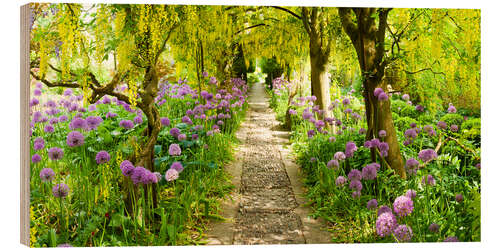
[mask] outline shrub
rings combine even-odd
[[[400,117],[397,119],[394,118],[394,124],[398,130],[404,131],[405,130],[409,128],[411,123],[418,123],[418,121],[413,118],[409,117],[402,116],[404,117]]]
[[[463,123],[464,119],[462,116],[462,115],[454,113],[450,113],[445,115],[439,120],[446,122],[446,124],[451,125],[456,125],[460,127],[461,124]]]

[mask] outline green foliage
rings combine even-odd
[[[415,124],[419,124],[419,122],[413,118],[409,117],[404,117],[404,116],[402,117],[394,118],[394,124],[397,129],[401,131],[404,131],[410,128],[410,124],[415,123]]]
[[[460,127],[464,121],[464,119],[462,115],[454,113],[450,113],[445,115],[439,120],[446,122],[446,124],[450,126],[452,125],[456,125]]]

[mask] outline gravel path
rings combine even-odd
[[[285,131],[280,131],[280,125],[269,106],[267,94],[262,83],[255,83],[250,92],[249,99],[249,108],[246,119],[242,124],[236,136],[241,142],[235,157],[235,162],[225,168],[233,177],[233,183],[236,187],[236,192],[232,194],[232,200],[226,201],[223,205],[223,217],[228,218],[226,222],[213,223],[207,235],[208,245],[235,244],[286,244],[327,243],[331,241],[328,231],[321,229],[322,223],[308,217],[309,210],[298,204],[304,204],[303,191],[297,166],[290,157],[290,152],[284,147],[288,142],[289,133]]]

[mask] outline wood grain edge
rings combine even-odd
[[[30,50],[29,17],[29,4],[21,5],[20,12],[20,115],[20,165],[21,169],[20,174],[20,243],[29,246],[30,244],[30,188],[29,184],[30,178],[29,125],[29,95],[30,89],[29,78],[29,54]]]

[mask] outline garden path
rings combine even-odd
[[[313,219],[308,216],[310,212],[309,208],[305,206],[306,200],[303,196],[303,188],[299,173],[299,168],[293,161],[290,151],[287,147],[289,135],[289,131],[283,131],[273,112],[269,107],[269,99],[263,83],[254,83],[249,95],[249,107],[246,118],[235,135],[241,143],[237,150],[234,162],[224,168],[233,176],[232,182],[237,187],[231,198],[223,203],[223,216],[228,219],[223,222],[213,222],[207,234],[207,244],[212,245],[267,244],[286,244],[327,243],[331,242],[331,237],[321,221]]]

